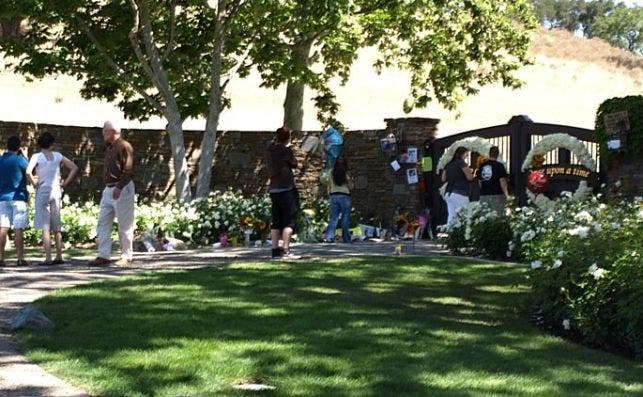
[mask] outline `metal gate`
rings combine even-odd
[[[501,155],[505,161],[509,178],[510,191],[518,198],[520,205],[525,205],[527,201],[525,190],[525,175],[521,170],[522,162],[532,147],[546,135],[557,133],[565,133],[575,137],[583,142],[596,161],[597,169],[589,170],[597,174],[598,183],[604,180],[605,172],[604,167],[599,158],[598,147],[593,130],[562,125],[538,123],[533,122],[526,116],[515,116],[506,124],[473,130],[437,139],[432,144],[432,155],[435,169],[441,156],[456,141],[469,137],[481,137],[489,140],[491,144],[499,147]],[[446,222],[446,205],[438,190],[441,185],[439,170],[433,174],[432,193],[432,202],[426,203],[432,205],[433,225],[439,225]],[[555,164],[568,165],[574,165],[579,164],[574,154],[563,148],[549,152],[546,156],[545,165]],[[472,153],[469,164],[476,159],[478,153]],[[488,156],[487,152],[480,155]]]

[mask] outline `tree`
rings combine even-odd
[[[628,50],[638,54],[643,54],[643,7],[639,6],[633,7],[627,7],[623,5],[618,5],[614,11],[604,16],[597,18],[593,28],[593,35],[607,41],[614,46]]]
[[[591,1],[585,2],[583,9],[579,17],[579,21],[583,31],[583,35],[588,38],[594,37],[593,30],[593,26],[597,18],[604,16],[614,11],[615,5],[613,0],[595,0]]]
[[[255,0],[109,0],[4,0],[0,4],[0,15],[20,15],[29,21],[29,29],[22,38],[0,40],[0,51],[15,59],[10,68],[31,78],[38,78],[51,74],[65,74],[75,76],[82,81],[81,95],[86,98],[100,98],[116,102],[127,117],[144,120],[153,115],[162,115],[167,121],[166,130],[170,137],[177,199],[188,200],[192,198],[186,161],[182,124],[187,117],[207,117],[206,126],[202,139],[196,195],[203,198],[209,191],[219,115],[227,102],[223,91],[233,75],[245,76],[250,68],[249,52],[253,42],[267,30],[262,23],[267,12],[266,2]]]
[[[348,80],[351,65],[357,57],[357,51],[364,46],[378,46],[381,57],[374,66],[380,71],[382,67],[395,65],[411,72],[413,76],[410,93],[405,109],[409,110],[415,106],[425,106],[434,97],[449,108],[453,108],[462,95],[475,93],[478,86],[500,80],[507,85],[515,86],[519,83],[511,76],[511,72],[527,62],[526,52],[529,42],[529,32],[536,27],[527,0],[505,1],[471,0],[462,2],[451,0],[439,1],[419,0],[407,2],[379,0],[334,0],[325,1],[304,0],[295,2],[287,2],[281,10],[286,27],[279,36],[263,43],[255,59],[266,85],[274,88],[287,82],[286,97],[284,103],[284,123],[295,129],[301,129],[303,114],[302,106],[305,86],[312,88],[318,95],[314,98],[318,112],[318,118],[323,123],[339,123],[333,116],[339,109],[328,83],[337,76],[342,84]],[[281,53],[288,54],[289,64],[279,64],[270,56]]]
[[[541,25],[553,29],[565,29],[574,32],[580,27],[580,17],[583,11],[585,2],[582,0],[532,0],[535,13]]]

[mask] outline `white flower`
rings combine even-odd
[[[572,235],[573,236],[578,236],[581,238],[586,238],[588,234],[589,230],[589,228],[585,226],[579,226],[575,228],[568,230],[568,234]]]
[[[219,229],[221,224],[220,223],[218,220],[216,221],[215,221],[214,225],[215,229]]]
[[[560,250],[559,252],[558,250],[557,257],[559,257],[560,258],[564,256],[565,252],[564,250]]]
[[[527,230],[526,232],[522,234],[521,239],[520,237],[521,242],[524,242],[532,240],[536,235],[536,233],[535,232],[531,230]]]
[[[554,269],[558,268],[562,265],[562,261],[560,259],[556,259],[553,264],[551,268]]]
[[[213,217],[215,220],[219,220],[221,216],[220,216],[219,212],[214,212]]]
[[[512,253],[512,252],[511,250],[507,250],[506,253],[506,257],[509,257],[507,258],[511,257]]]
[[[542,266],[542,262],[539,260],[534,260],[536,261],[532,261],[530,265],[531,269],[535,270],[536,269],[540,268]]]
[[[570,328],[570,321],[568,319],[564,319],[562,322],[562,325],[565,330],[569,330]]]
[[[596,279],[594,280],[598,280],[603,277],[604,277],[605,270],[599,267],[598,267],[596,263],[594,263],[588,268],[588,272]]]
[[[596,222],[593,226],[594,230],[595,231],[599,233],[602,231],[602,227],[600,223]]]
[[[577,221],[582,221],[591,222],[593,219],[592,215],[587,211],[585,209],[574,216],[574,219]]]
[[[621,227],[620,224],[616,223],[617,222],[612,222],[610,225],[611,228],[615,230],[620,228]]]

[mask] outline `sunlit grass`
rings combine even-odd
[[[260,382],[276,387],[274,391],[254,392],[261,394],[310,396],[381,396],[426,395],[466,396],[489,395],[522,396],[549,395],[641,395],[643,391],[643,365],[602,352],[590,350],[543,333],[525,321],[521,306],[527,291],[521,283],[525,270],[512,265],[469,262],[457,259],[355,258],[342,260],[311,262],[235,264],[229,267],[154,273],[65,289],[36,303],[57,324],[53,332],[20,334],[29,358],[96,395],[133,396],[212,396],[249,394],[232,388],[242,382]]]

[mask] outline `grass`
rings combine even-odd
[[[96,395],[119,396],[193,396],[264,395],[313,396],[543,396],[573,395],[594,396],[631,396],[643,394],[643,364],[579,346],[543,333],[524,319],[520,309],[528,290],[521,283],[525,269],[511,265],[480,263],[452,258],[356,258],[317,262],[233,264],[227,267],[152,273],[62,290],[38,301],[37,306],[57,324],[51,333],[24,332],[19,335],[28,358]],[[254,392],[235,390],[232,385],[253,380],[277,387],[274,391]]]

